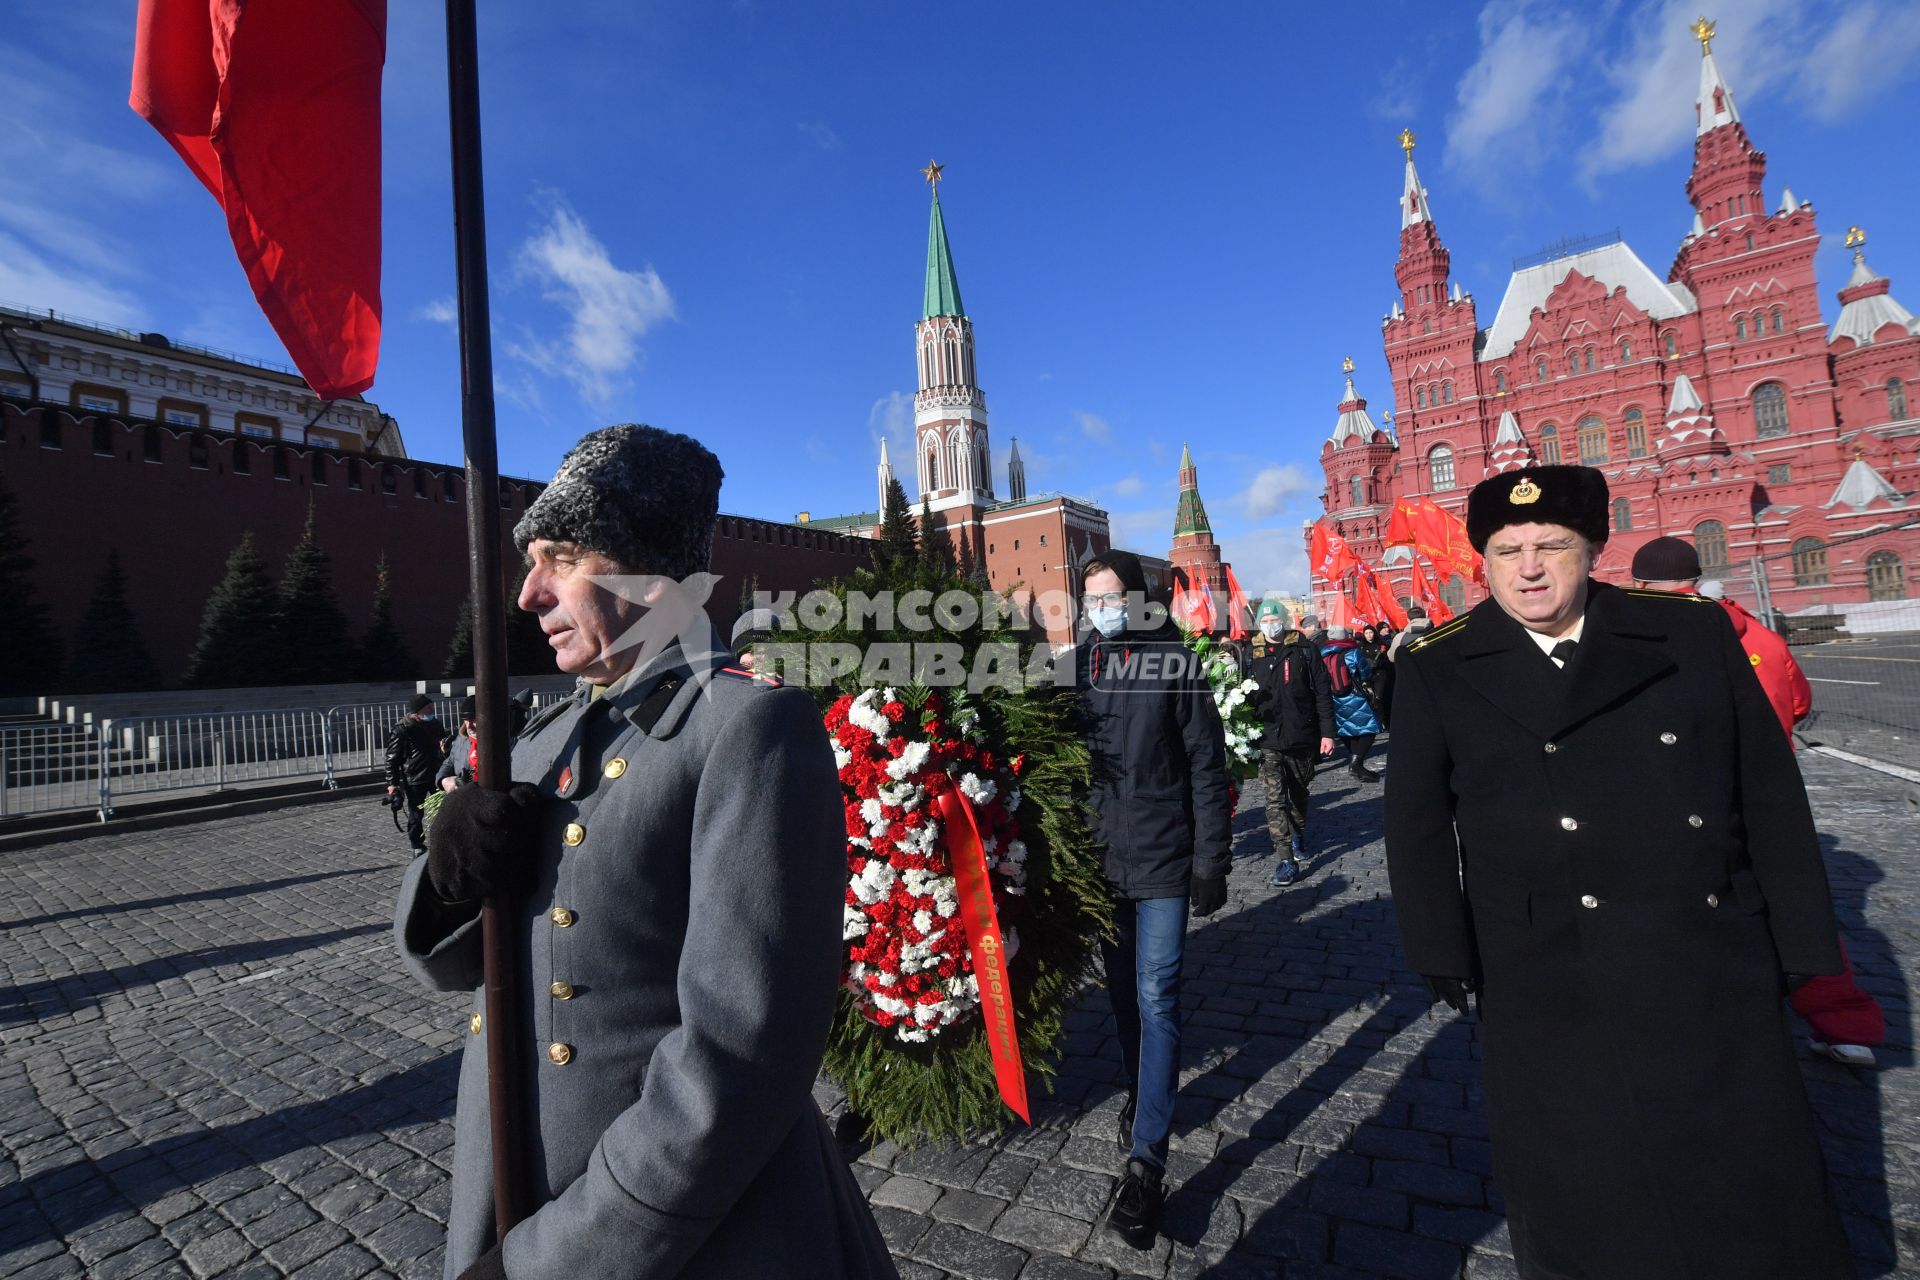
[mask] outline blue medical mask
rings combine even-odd
[[[1087,611],[1088,621],[1104,636],[1110,638],[1117,636],[1125,629],[1127,617],[1127,607],[1123,604],[1114,606],[1097,606]]]

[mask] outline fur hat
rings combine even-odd
[[[1636,551],[1632,559],[1630,573],[1635,580],[1645,582],[1697,581],[1701,573],[1701,563],[1694,547],[1682,539],[1671,536],[1662,536],[1653,539]]]
[[[534,539],[574,542],[613,558],[630,571],[683,579],[708,568],[723,469],[716,456],[692,438],[640,424],[617,424],[588,434],[566,455],[554,477],[513,529],[515,545],[523,554]]]
[[[1609,534],[1609,492],[1604,475],[1595,468],[1573,465],[1532,466],[1490,477],[1476,485],[1469,495],[1466,523],[1470,543],[1475,550],[1483,553],[1491,535],[1510,525],[1536,523],[1560,525],[1575,531],[1597,546],[1605,542]]]

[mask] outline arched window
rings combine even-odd
[[[160,430],[157,426],[148,423],[143,430],[143,458],[149,462],[162,462],[162,444]]]
[[[1694,527],[1693,534],[1696,552],[1701,563],[1703,576],[1723,576],[1728,566],[1728,547],[1725,525],[1717,520],[1707,520]]]
[[[251,458],[252,446],[242,440],[236,440],[232,446],[231,455],[231,468],[234,474],[241,475],[251,475]]]
[[[1623,422],[1629,458],[1638,458],[1647,456],[1648,450],[1644,413],[1637,407],[1630,407],[1623,413]]]
[[[1869,554],[1866,563],[1867,580],[1870,601],[1897,600],[1906,598],[1906,588],[1903,563],[1896,553],[1882,550]]]
[[[1357,476],[1352,476],[1349,481],[1349,489],[1350,505],[1356,507],[1364,505],[1361,479]]]
[[[1567,362],[1569,374],[1578,374],[1580,370],[1579,364],[1580,358],[1578,350],[1569,353]]]
[[[1772,331],[1777,334],[1784,332],[1784,316],[1781,308],[1776,307],[1771,311]]]
[[[1552,424],[1542,426],[1540,433],[1541,449],[1541,459],[1544,464],[1557,465],[1561,463],[1561,448],[1557,426]]]
[[[1628,498],[1623,497],[1613,500],[1613,529],[1616,533],[1632,530],[1631,505]]]
[[[945,385],[950,385],[960,382],[960,341],[957,329],[949,325],[944,331],[942,337],[941,383]]]
[[[1631,339],[1622,338],[1620,345],[1620,356],[1622,363],[1630,363],[1632,359]]]
[[[1464,584],[1460,577],[1456,575],[1445,582],[1440,589],[1441,600],[1457,614],[1465,608],[1465,593]]]
[[[1788,433],[1789,428],[1784,387],[1777,383],[1765,383],[1755,389],[1752,400],[1757,435],[1762,438],[1782,436]]]
[[[41,448],[58,450],[62,448],[61,432],[57,419],[51,411],[41,410],[39,441]]]
[[[381,467],[380,485],[382,494],[386,496],[397,496],[397,475],[395,469],[390,465]],[[504,486],[502,491],[504,499]]]
[[[960,434],[956,431],[947,438],[945,462],[948,484],[943,487],[958,488],[962,486],[962,452]]]
[[[1663,336],[1665,353],[1670,357],[1677,355],[1678,349],[1676,334],[1668,330]]]
[[[273,451],[274,475],[276,480],[290,481],[289,458],[289,450],[284,446],[275,446]]]
[[[1425,388],[1418,388],[1416,391],[1416,407],[1420,409],[1426,408],[1427,404],[1427,400]]]
[[[347,482],[349,490],[358,491],[362,489],[361,465],[358,459],[349,459],[347,467]]]
[[[1506,394],[1508,390],[1507,378],[1504,369],[1495,371],[1495,389],[1498,394]]]
[[[1735,340],[1745,340],[1747,336],[1746,320],[1744,316],[1736,317],[1735,324]]]
[[[309,477],[311,485],[324,486],[328,483],[327,476],[327,461],[324,454],[316,451],[310,457]]]
[[[1548,364],[1546,358],[1542,357],[1536,360],[1535,370],[1536,376],[1536,381],[1543,382],[1547,380],[1548,376]]]
[[[1453,391],[1453,386],[1450,380],[1442,384],[1442,394],[1445,403],[1452,403],[1454,398]]]
[[[925,460],[925,475],[923,489],[937,489],[941,487],[939,476],[938,461],[938,455],[935,447],[930,441]]]
[[[1898,378],[1892,378],[1886,385],[1888,412],[1890,421],[1898,421],[1907,418],[1907,404],[1903,381]]]
[[[1590,416],[1581,420],[1577,427],[1578,444],[1581,464],[1591,465],[1608,460],[1607,432],[1603,422],[1599,417]]]
[[[1826,546],[1819,539],[1809,537],[1796,540],[1791,549],[1794,580],[1796,586],[1815,586],[1828,584],[1830,580]]]
[[[1456,487],[1454,459],[1452,450],[1447,445],[1436,445],[1428,455],[1432,490],[1437,491],[1449,490]]]
[[[1423,335],[1430,335],[1432,331],[1432,325],[1430,317],[1429,319],[1423,319]]]
[[[190,468],[205,470],[209,468],[209,452],[206,437],[196,433],[190,437],[188,455]]]
[[[1593,372],[1596,367],[1596,357],[1594,348],[1588,346],[1584,353],[1584,366],[1586,372]]]

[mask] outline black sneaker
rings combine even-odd
[[[1381,775],[1376,771],[1361,766],[1350,770],[1356,780],[1369,783],[1376,783],[1380,781]]]
[[[1129,1159],[1127,1170],[1116,1191],[1105,1224],[1107,1229],[1135,1250],[1151,1250],[1159,1233],[1163,1204],[1163,1171],[1149,1163],[1138,1159]]]
[[[1117,1130],[1118,1147],[1123,1153],[1132,1150],[1132,1129],[1136,1108],[1136,1097],[1130,1093],[1118,1117]]]

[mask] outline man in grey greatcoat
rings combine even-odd
[[[685,1277],[848,1280],[898,1276],[863,1198],[811,1097],[839,986],[846,867],[840,790],[829,742],[810,695],[742,672],[681,581],[706,571],[722,471],[717,458],[689,437],[628,423],[592,433],[577,445],[513,532],[530,565],[518,606],[538,615],[561,669],[581,677],[574,695],[537,716],[513,744],[511,792],[464,786],[448,796],[430,834],[429,855],[409,867],[396,909],[396,937],[407,967],[431,989],[474,992],[459,1083],[447,1277]],[[533,1212],[495,1243],[478,903],[497,894],[510,902],[528,1037],[522,1078]]]

